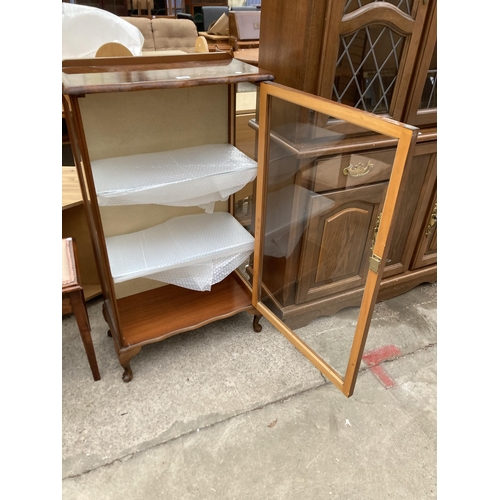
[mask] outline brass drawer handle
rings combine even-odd
[[[437,224],[437,201],[430,217],[430,218],[425,236],[427,237],[431,231],[433,227]]]
[[[366,165],[361,162],[353,166],[354,165],[349,164],[349,166],[343,169],[343,173],[345,176],[360,177],[365,175],[369,173],[373,169],[374,165],[371,161],[368,161]]]

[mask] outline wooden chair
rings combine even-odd
[[[132,52],[128,48],[121,44],[116,42],[110,42],[102,45],[96,52],[95,57],[123,57],[132,56]]]
[[[198,53],[204,53],[209,52],[209,49],[207,40],[202,36],[198,36],[196,40],[195,47],[195,52]]]
[[[62,238],[62,298],[68,297],[77,323],[93,376],[95,382],[100,380],[100,376],[90,331],[90,324],[83,291],[81,284],[75,243],[72,238]]]

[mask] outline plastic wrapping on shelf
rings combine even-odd
[[[227,198],[255,179],[257,172],[257,163],[230,144],[209,144],[180,149],[97,160],[92,161],[92,168],[99,204],[103,206],[135,204],[157,204],[175,206],[199,206],[212,213],[214,203]]]
[[[142,55],[142,48],[144,41],[144,37],[138,28],[113,13],[95,7],[66,3],[62,3],[62,59],[93,58],[100,47],[106,43],[112,42],[119,43],[129,49],[134,56]]]
[[[123,282],[135,278],[144,277],[198,291],[209,291],[212,285],[221,281],[248,258],[253,251],[255,238],[245,230],[233,216],[225,212],[217,212],[213,214],[188,215],[174,218],[162,224],[137,232],[106,238],[106,242],[112,275],[115,283]]]

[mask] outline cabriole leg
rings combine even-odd
[[[253,320],[253,328],[256,333],[257,331],[257,333],[262,331],[262,325],[259,324],[260,319],[262,318],[262,314],[255,314]]]
[[[133,373],[130,366],[130,360],[141,351],[141,347],[136,348],[132,349],[125,352],[118,353],[119,360],[121,365],[124,369],[123,375],[122,376],[122,380],[127,383],[131,381],[133,377]]]

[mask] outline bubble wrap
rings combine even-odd
[[[238,191],[255,179],[257,172],[257,163],[230,144],[210,144],[206,145],[167,151],[110,158],[92,161],[92,168],[99,204],[103,206],[135,204],[157,204],[175,206],[200,206],[209,212],[213,212],[213,205],[216,201],[225,200],[233,193]]]
[[[225,212],[217,212],[213,214],[201,214],[176,217],[164,223],[138,232],[105,238],[112,276],[116,283],[140,277],[144,277],[195,290],[204,291],[210,290],[212,285],[222,280],[248,258],[253,251],[254,239],[233,216]]]

